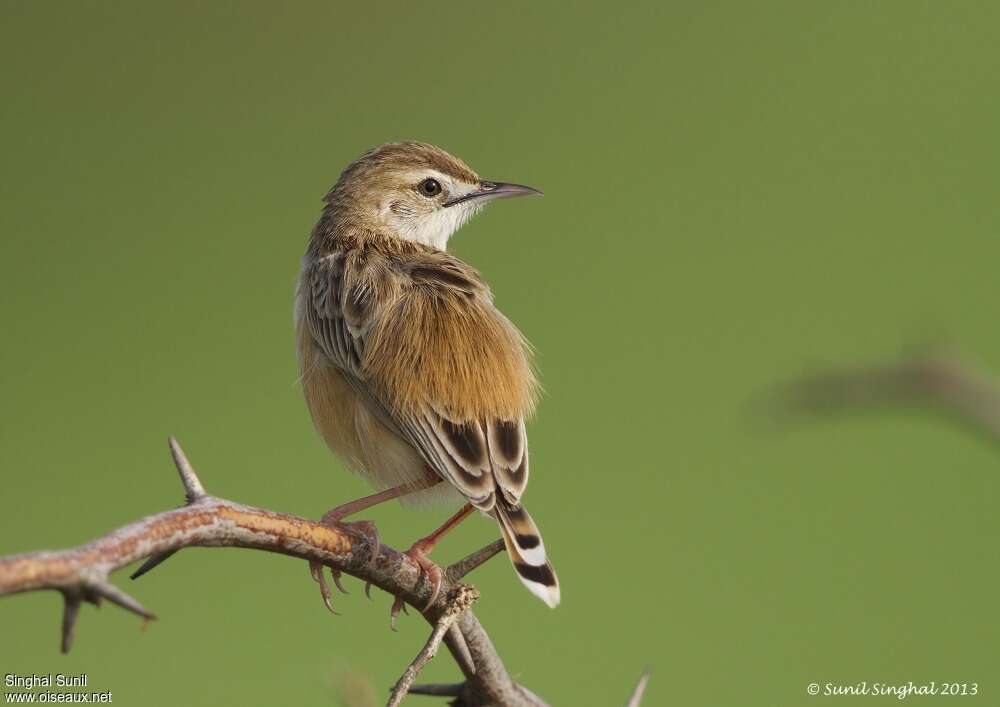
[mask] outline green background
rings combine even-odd
[[[621,705],[644,665],[654,670],[646,704],[799,706],[862,700],[806,696],[808,682],[979,682],[980,695],[961,704],[998,704],[998,449],[935,416],[897,412],[824,419],[777,429],[760,424],[751,400],[777,382],[825,366],[890,358],[915,341],[944,337],[1000,370],[1000,327],[996,306],[1000,188],[1000,5],[970,2],[564,3],[199,3],[3,2],[0,23],[0,322],[1,554],[73,545],[181,500],[164,439],[178,435],[211,493],[309,517],[367,491],[317,439],[297,387],[290,304],[298,263],[323,195],[346,163],[372,145],[401,137],[431,141],[464,158],[484,176],[539,186],[545,198],[495,204],[451,241],[454,252],[483,270],[501,307],[537,346],[546,395],[531,429],[533,481],[526,497],[561,576],[564,605],[552,612],[524,591],[502,558],[473,575],[484,594],[477,610],[514,675],[556,705]],[[59,596],[49,592],[0,600],[0,673],[88,672],[93,690],[112,690],[116,705],[337,704],[345,692],[369,689],[379,703],[428,633],[420,619],[403,617],[399,634],[388,632],[389,597],[336,596],[342,618],[326,613],[304,563],[263,553],[194,549],[134,584],[121,572],[114,579],[162,617],[142,634],[135,616],[85,606],[72,655],[58,655]],[[388,543],[402,547],[444,517],[390,506],[371,512]],[[489,523],[475,519],[440,546],[438,560],[455,559],[496,536]],[[425,671],[428,681],[453,681],[458,669],[442,655]]]

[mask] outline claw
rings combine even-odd
[[[428,572],[428,568],[424,568],[426,577],[431,584],[433,588],[432,594],[424,608],[425,611],[433,605],[439,595],[442,584],[442,578],[440,569],[435,565],[431,564],[432,571]]]
[[[393,604],[390,611],[390,627],[393,632],[397,632],[396,621],[401,608],[405,610],[405,604],[401,597],[395,597]]]
[[[323,572],[323,564],[312,561],[309,564],[311,577],[318,583],[324,604],[329,611],[335,615],[341,615],[333,607],[331,601],[331,594]]]
[[[380,538],[377,528],[373,522],[364,520],[351,522],[344,522],[340,521],[342,509],[334,509],[324,515],[320,522],[324,525],[344,529],[350,532],[359,533],[365,537],[371,549],[370,564],[374,563],[380,551]],[[322,598],[327,609],[336,615],[341,615],[332,607],[330,591],[323,573],[323,563],[310,562],[310,572],[313,578],[319,585]],[[345,594],[349,594],[348,590],[343,586],[341,579],[342,572],[338,569],[331,566],[330,570],[333,582],[339,591]],[[370,596],[366,586],[366,595]]]
[[[364,592],[366,596],[369,600],[373,600],[370,594],[370,590],[372,585],[371,582],[366,582],[365,585]]]
[[[421,579],[425,579],[431,584],[432,590],[431,596],[421,611],[425,611],[433,605],[439,595],[442,584],[442,572],[440,568],[428,559],[425,550],[418,541],[405,554],[418,564],[421,570]]]
[[[422,611],[425,611],[433,605],[439,595],[443,580],[441,569],[427,558],[425,548],[418,542],[408,550],[405,554],[418,564],[421,570],[420,580],[426,579],[431,584],[432,592],[429,600]],[[390,611],[390,628],[396,632],[396,622],[400,611],[409,615],[406,604],[401,597],[396,596]],[[366,585],[366,594],[368,589],[370,585]]]
[[[334,583],[340,592],[344,594],[349,594],[349,591],[345,589],[341,581],[342,572],[339,570],[331,568],[330,572]]]

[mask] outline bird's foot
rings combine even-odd
[[[365,538],[371,550],[368,564],[374,564],[380,552],[380,536],[374,521],[362,520],[347,522],[340,520],[351,511],[345,506],[332,509],[323,515],[320,521],[321,525],[346,532],[351,535],[359,535]]]
[[[371,549],[370,563],[374,563],[380,551],[380,539],[378,531],[373,522],[364,520],[351,522],[343,522],[339,519],[344,515],[339,508],[335,508],[324,515],[320,522],[324,526],[345,531],[350,534],[359,534],[365,537]],[[324,564],[316,561],[309,561],[310,575],[318,584],[323,602],[327,609],[335,615],[340,615],[333,607],[331,601],[331,593],[326,581],[324,571]],[[340,592],[348,594],[341,581],[342,572],[338,569],[331,566],[330,573],[335,585]]]
[[[426,578],[432,589],[431,595],[423,609],[425,611],[435,602],[440,592],[443,580],[442,570],[428,558],[428,554],[435,544],[433,540],[425,538],[416,542],[404,554],[416,563],[421,569],[420,579]],[[392,630],[396,631],[396,620],[400,611],[406,612],[405,603],[401,597],[396,596],[390,612],[390,626]]]

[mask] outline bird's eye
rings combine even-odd
[[[439,182],[431,177],[419,182],[418,189],[422,195],[429,197],[434,197],[441,193],[442,188]]]

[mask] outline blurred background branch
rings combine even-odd
[[[904,355],[894,362],[826,370],[802,377],[782,385],[769,398],[772,411],[780,417],[803,413],[815,415],[841,414],[886,407],[920,408],[943,415],[958,423],[986,436],[995,442],[1000,442],[1000,385],[987,370],[951,349],[936,348]]]

